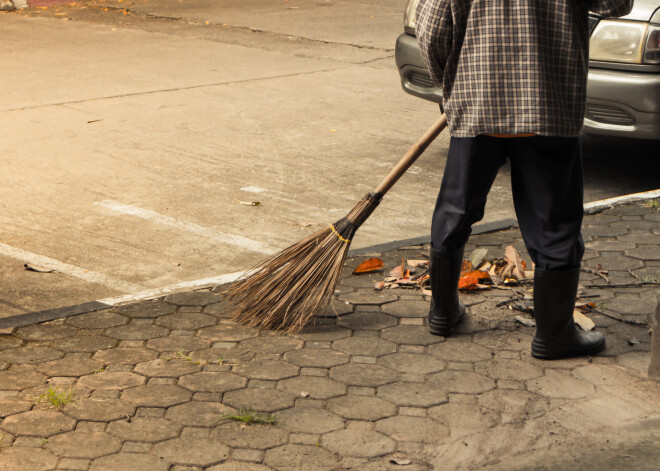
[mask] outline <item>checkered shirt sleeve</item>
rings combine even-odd
[[[586,102],[586,82],[588,66],[588,10],[604,16],[619,16],[627,14],[632,7],[632,0],[421,0],[417,10],[416,33],[421,52],[432,78],[443,87],[443,104],[448,117],[450,133],[456,137],[471,137],[481,134],[509,134],[532,133],[540,135],[569,137],[580,135]]]

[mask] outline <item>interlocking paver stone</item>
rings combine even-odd
[[[278,426],[293,432],[316,434],[321,434],[344,428],[344,420],[339,416],[331,412],[322,409],[299,407],[295,407],[276,413],[275,416]]]
[[[349,328],[355,330],[380,330],[384,328],[394,326],[397,322],[395,317],[378,312],[358,312],[341,317],[337,322],[337,325]]]
[[[201,391],[222,393],[244,387],[247,382],[245,378],[226,372],[201,372],[180,377],[179,382],[180,386],[193,391]]]
[[[271,471],[271,468],[261,464],[255,463],[251,463],[240,461],[229,461],[206,469],[209,471]]]
[[[382,434],[374,431],[345,429],[329,433],[323,436],[322,441],[323,446],[336,453],[339,453],[344,456],[372,458],[394,452],[396,448],[396,442],[390,438]]]
[[[349,337],[351,333],[350,330],[343,327],[332,325],[311,325],[306,327],[301,331],[293,335],[306,341],[325,342],[330,342],[344,338]]]
[[[481,345],[465,342],[445,342],[432,345],[428,347],[430,354],[434,357],[449,361],[460,362],[473,362],[492,358],[493,354],[492,350]]]
[[[273,412],[294,406],[294,396],[287,392],[273,389],[250,388],[227,392],[223,397],[223,403],[228,405],[236,409],[251,409],[262,412]]]
[[[177,306],[165,303],[159,300],[155,300],[134,304],[130,304],[116,308],[116,312],[125,316],[136,318],[155,318],[176,312]]]
[[[331,369],[329,374],[330,378],[334,379],[348,385],[357,386],[372,386],[370,387],[380,386],[392,382],[396,380],[396,374],[392,371],[381,366],[356,363],[338,366]]]
[[[79,420],[107,422],[133,415],[136,407],[126,402],[115,399],[82,398],[76,400],[64,409],[64,413]]]
[[[10,447],[8,448],[0,448],[0,464],[2,471],[45,471],[54,469],[58,460],[56,456],[49,452],[38,448],[28,447]]]
[[[427,443],[438,445],[442,443],[449,435],[449,428],[436,421],[428,418],[400,415],[381,420],[376,423],[376,430],[397,441]]]
[[[271,448],[287,443],[288,437],[288,433],[277,426],[273,426],[265,424],[260,424],[247,427],[234,421],[226,421],[215,427],[211,435],[212,438],[216,438],[232,448],[244,448],[265,450]]]
[[[497,423],[497,418],[494,412],[485,409],[483,410],[474,404],[455,402],[451,402],[433,407],[428,410],[429,417],[440,422],[448,427],[452,430],[452,436],[462,434],[468,434],[494,427]]]
[[[146,362],[139,363],[135,366],[134,371],[139,374],[151,377],[176,377],[197,372],[201,370],[201,365],[182,359],[178,359],[157,359]]]
[[[62,324],[38,324],[24,327],[21,327],[16,330],[15,335],[29,341],[50,341],[70,336],[75,334],[77,330],[75,327]]]
[[[571,377],[565,374],[558,373],[547,370],[546,376],[527,381],[527,388],[530,392],[534,392],[549,398],[568,399],[578,399],[591,396],[595,390],[594,386],[586,382]]]
[[[179,387],[172,385],[148,384],[143,386],[139,386],[124,390],[121,395],[121,399],[128,401],[138,406],[153,407],[168,407],[187,402],[191,398],[191,393]]]
[[[208,427],[217,425],[223,416],[235,412],[235,410],[227,405],[216,402],[195,401],[168,408],[165,418],[184,425],[200,427]]]
[[[111,364],[135,364],[155,359],[157,357],[157,353],[149,349],[137,347],[118,347],[100,351],[94,354],[92,358]]]
[[[494,379],[526,380],[536,378],[543,375],[543,370],[538,366],[524,361],[512,359],[495,359],[478,362],[475,365],[475,371]]]
[[[102,371],[104,372],[89,375],[81,377],[77,384],[80,386],[91,389],[116,390],[120,390],[142,385],[146,382],[146,378],[137,374],[126,372]]]
[[[444,341],[444,337],[435,336],[429,333],[428,328],[424,326],[406,325],[402,325],[385,329],[381,332],[381,338],[400,344],[415,345],[430,345]]]
[[[63,356],[62,352],[53,348],[29,345],[27,346],[1,350],[0,353],[0,361],[4,361],[15,364],[30,364],[39,363],[43,361],[55,360]]]
[[[11,415],[30,410],[33,404],[25,400],[14,397],[4,397],[0,396],[0,419]],[[2,380],[0,377],[0,384],[2,384]]]
[[[392,342],[386,341],[376,337],[350,337],[333,342],[333,349],[354,355],[369,356],[379,356],[395,352],[396,350],[396,344]]]
[[[423,407],[429,407],[443,403],[448,401],[448,397],[447,392],[436,386],[424,383],[397,382],[382,386],[377,389],[377,396],[392,403],[400,406]]]
[[[73,431],[66,433],[60,434],[50,438],[46,446],[46,449],[59,456],[74,458],[84,458],[91,459],[110,454],[119,450],[121,443],[118,439],[104,432],[91,432]]]
[[[165,302],[181,306],[204,306],[221,302],[223,299],[222,295],[213,292],[205,291],[193,291],[189,292],[183,292],[170,295],[164,298]]]
[[[167,330],[163,327],[158,326],[151,324],[145,324],[132,322],[128,324],[110,328],[105,331],[106,335],[122,340],[147,340],[163,336]]]
[[[334,469],[340,460],[338,456],[323,447],[308,445],[289,444],[274,448],[266,451],[264,455],[264,464],[273,468],[279,471],[298,471],[303,470],[330,471]]]
[[[102,457],[95,460],[91,466],[90,471],[124,471],[133,470],[166,471],[170,469],[170,463],[161,457],[154,456],[149,454],[139,453],[122,452],[117,454]]]
[[[516,332],[497,330],[488,330],[490,331],[476,332],[474,339],[474,343],[496,350],[508,350],[519,351],[529,349],[532,341],[532,335],[521,332]]]
[[[154,454],[174,464],[189,465],[206,467],[215,464],[228,458],[230,454],[230,449],[220,441],[216,439],[194,437],[196,438],[178,438],[172,439],[156,444],[154,448]]]
[[[166,336],[149,340],[146,344],[147,347],[161,352],[190,352],[194,350],[200,350],[209,347],[211,343],[209,340],[202,339],[192,336]]]
[[[426,317],[429,311],[430,305],[429,301],[417,300],[419,301],[404,300],[400,300],[383,306],[383,312],[402,318],[413,318]]]
[[[405,373],[423,375],[441,371],[446,367],[445,362],[426,354],[410,353],[393,353],[379,358],[379,364],[384,367],[401,373]]]
[[[314,399],[327,399],[341,395],[346,394],[346,386],[341,383],[325,377],[303,376],[280,381],[277,388],[286,391],[295,396],[300,397],[304,393],[308,394],[308,397]]]
[[[111,422],[107,427],[106,431],[111,434],[123,440],[145,442],[157,442],[176,437],[179,433],[182,427],[180,424],[171,421],[163,418],[139,417],[133,417],[129,420],[120,420]]]
[[[466,371],[443,371],[430,376],[428,382],[437,386],[449,392],[455,393],[476,394],[482,393],[494,389],[496,385],[494,380],[484,375]]]
[[[299,371],[298,367],[287,362],[276,360],[253,360],[255,361],[245,362],[238,365],[233,368],[232,372],[250,379],[275,380],[290,378],[297,375]]]
[[[344,353],[329,349],[320,349],[306,348],[297,351],[289,352],[284,355],[284,360],[301,367],[313,367],[328,368],[343,364],[348,363],[350,356]]]
[[[37,386],[46,382],[46,376],[40,374],[35,372],[33,367],[28,365],[12,365],[9,369],[0,371],[0,390],[19,390]]]
[[[375,421],[384,418],[397,414],[397,407],[391,403],[376,397],[373,397],[349,394],[349,395],[333,398],[328,401],[327,409],[347,419]]]
[[[289,351],[297,350],[303,346],[303,341],[295,338],[279,336],[272,336],[268,337],[256,337],[244,340],[239,344],[243,347],[254,353],[265,353],[282,354]]]
[[[95,352],[102,350],[109,349],[118,345],[119,340],[100,334],[96,334],[94,335],[77,335],[61,339],[57,343],[57,348],[62,351],[67,352]]]
[[[72,430],[75,424],[75,420],[65,415],[61,412],[41,410],[33,410],[9,416],[5,418],[0,427],[15,435],[43,437],[48,437],[63,432]]]
[[[104,311],[100,311],[82,314],[68,318],[67,320],[67,324],[86,329],[104,329],[121,325],[128,323],[129,319],[128,318],[110,310],[106,310]]]
[[[199,313],[176,313],[158,318],[154,323],[158,325],[170,329],[191,329],[195,330],[215,325],[217,319],[211,315]]]
[[[256,329],[233,323],[225,323],[210,327],[202,328],[198,333],[200,337],[214,341],[241,341],[258,335],[258,331]]]
[[[537,417],[543,415],[548,406],[548,399],[542,398],[525,390],[497,389],[481,394],[478,398],[478,404],[483,408],[488,409],[499,416],[498,422],[502,424],[513,423]]]
[[[42,363],[37,366],[36,370],[41,373],[51,376],[82,376],[92,373],[105,365],[102,361],[94,360],[87,358],[73,357],[67,356],[65,358]]]
[[[23,344],[23,342],[20,338],[11,336],[0,335],[0,350],[17,347]]]
[[[355,305],[377,305],[381,306],[398,300],[398,294],[387,292],[375,292],[371,290],[360,289],[352,293],[340,294],[338,297],[339,300]]]
[[[218,362],[218,361],[230,363],[241,363],[245,361],[249,361],[254,357],[254,353],[250,352],[246,347],[240,345],[229,348],[214,347],[190,352],[189,357],[195,361],[210,362]]]

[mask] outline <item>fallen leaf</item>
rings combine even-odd
[[[300,222],[296,224],[301,227],[309,227],[313,225],[313,223],[309,222]]]
[[[376,281],[375,284],[374,289],[379,291],[383,289],[385,287],[385,283],[382,281]]]
[[[383,260],[379,258],[374,257],[366,260],[361,263],[353,270],[352,274],[356,274],[372,272],[383,268]]]
[[[301,397],[309,397],[310,394],[307,392],[303,391],[300,393]]]
[[[41,267],[37,266],[33,266],[26,264],[24,264],[24,268],[28,271],[30,271],[40,273],[52,273],[56,271],[53,269],[48,269]]]
[[[237,200],[239,204],[249,206],[258,206],[262,204],[258,201],[245,201]]]
[[[428,289],[423,289],[422,292],[423,295],[428,296],[432,296],[432,291]]]
[[[514,320],[522,324],[530,327],[534,327],[536,325],[534,319],[529,319],[518,315],[514,317]]]
[[[402,257],[400,265],[390,271],[390,275],[397,278],[397,279],[408,278],[410,275],[410,271],[406,269],[406,262],[405,258]]]
[[[524,263],[521,258],[517,250],[512,246],[507,246],[505,250],[505,260],[507,261],[507,265],[500,276],[504,278],[511,277],[521,280],[525,278],[524,270],[525,268]]]
[[[419,267],[426,266],[430,265],[428,260],[408,260],[407,263],[409,267],[414,268]]]
[[[392,458],[391,460],[390,458],[390,463],[398,465],[407,465],[412,463],[413,462],[409,459],[396,458]]]
[[[473,270],[461,276],[473,276],[477,278],[479,280],[491,280],[491,277],[489,273],[485,271],[477,270]]]
[[[473,267],[478,267],[482,264],[488,253],[488,249],[483,248],[479,248],[474,250],[470,258],[470,262],[471,262]]]
[[[476,276],[470,275],[461,276],[459,280],[458,287],[459,290],[470,290],[477,289],[477,287],[479,280]]]
[[[469,260],[463,260],[461,269],[461,273],[464,273],[469,272],[474,270],[474,268],[472,264]]]
[[[595,327],[595,323],[589,318],[576,309],[573,314],[574,322],[584,331],[592,331]]]
[[[631,346],[633,346],[640,343],[641,342],[640,339],[636,338],[630,338],[632,339],[628,339],[628,344]]]

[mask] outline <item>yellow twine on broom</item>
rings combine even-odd
[[[330,227],[333,233],[342,241],[346,243],[350,243],[351,241],[350,239],[346,239],[344,238],[335,230],[334,225],[331,224]]]

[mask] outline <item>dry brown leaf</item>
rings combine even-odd
[[[245,201],[237,200],[239,204],[249,206],[258,206],[262,204],[258,201]]]
[[[383,260],[379,258],[374,257],[364,261],[357,266],[351,274],[356,274],[367,273],[379,270],[383,268]]]
[[[576,309],[573,314],[574,322],[584,331],[592,331],[595,327],[595,323],[589,318]]]
[[[407,262],[409,267],[414,268],[419,267],[426,266],[430,265],[428,260],[408,260]]]
[[[517,250],[512,246],[507,246],[505,250],[505,259],[507,260],[508,264],[505,270],[511,267],[510,276],[514,277],[520,280],[525,278],[524,270],[525,268],[524,263],[521,258]]]

